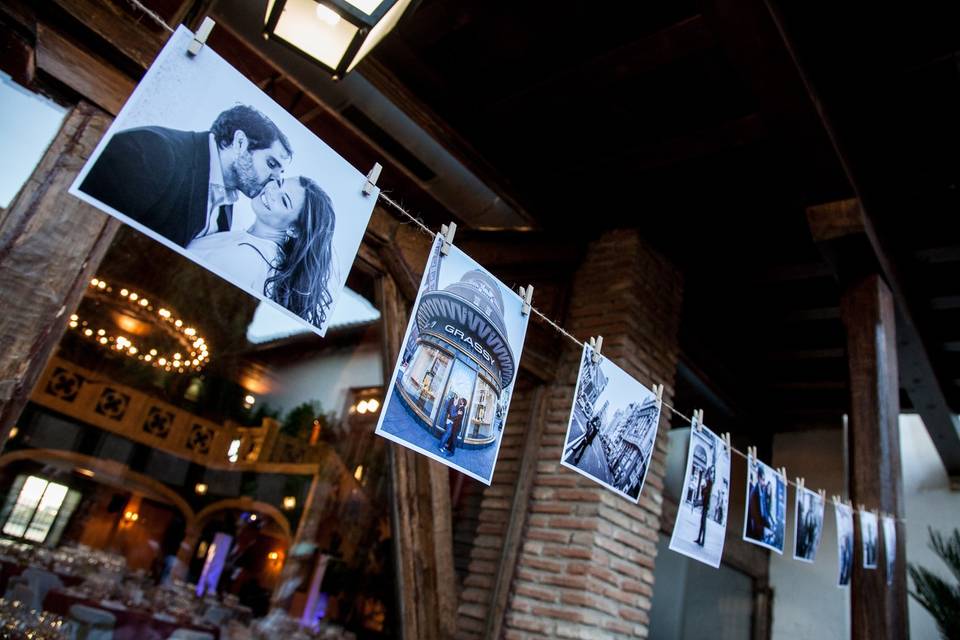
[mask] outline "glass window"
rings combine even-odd
[[[66,110],[48,99],[19,86],[6,74],[0,72],[0,136],[8,150],[15,150],[0,155],[0,209],[7,208],[30,176],[60,128],[66,114]]]
[[[70,576],[77,600],[111,598],[164,618],[192,619],[204,633],[233,621],[258,635],[279,638],[302,623],[360,637],[392,638],[396,616],[387,442],[373,433],[383,400],[384,379],[380,313],[376,307],[376,278],[363,268],[352,269],[345,298],[323,338],[153,240],[125,227],[119,230],[77,308],[69,312],[68,328],[45,369],[1,454],[10,457],[0,468],[0,496],[10,496],[0,512],[0,549],[23,565],[40,564]],[[230,539],[219,580],[202,599],[195,593],[211,543]],[[427,391],[442,389],[450,358],[426,350],[417,383],[432,372]]]
[[[447,354],[434,347],[421,343],[417,349],[413,361],[408,367],[402,379],[404,388],[413,401],[428,415],[431,422],[435,419],[438,397],[445,385],[447,374],[452,358]]]
[[[48,481],[37,476],[28,476],[22,486],[12,509],[2,530],[4,534],[14,537],[21,537],[28,540],[43,543],[55,521],[68,490],[66,486]]]
[[[487,440],[494,437],[494,425],[498,406],[496,393],[492,385],[480,375],[477,381],[476,389],[474,393],[471,419],[466,437],[472,440]]]

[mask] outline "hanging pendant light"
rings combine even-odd
[[[350,72],[395,26],[413,0],[268,0],[264,31],[265,38],[276,41],[296,51],[322,66],[337,80]]]

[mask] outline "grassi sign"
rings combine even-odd
[[[444,289],[427,292],[422,296],[416,318],[420,331],[434,334],[448,342],[457,345],[477,359],[499,384],[501,389],[510,385],[515,374],[515,361],[507,340],[502,315],[503,306],[497,290],[489,288],[489,277],[478,270],[465,275],[461,281]]]

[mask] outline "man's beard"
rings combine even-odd
[[[265,184],[260,182],[255,169],[251,153],[248,151],[236,158],[233,169],[236,184],[238,189],[249,198],[253,198],[259,195]]]

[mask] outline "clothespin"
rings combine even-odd
[[[826,492],[824,489],[820,489],[819,488],[818,493],[820,496],[822,502],[826,502]]]
[[[703,425],[703,417],[704,413],[702,409],[694,410],[693,419],[693,425],[698,433],[702,433]]]
[[[858,509],[857,509],[859,512],[866,513],[867,511],[864,504],[863,503],[859,503],[858,505]]]
[[[755,446],[748,446],[748,457],[753,459],[755,462],[757,459],[757,451]]]
[[[797,477],[796,483],[799,491],[803,491],[805,483],[805,479],[802,477]]]
[[[664,384],[659,384],[654,386],[653,390],[656,397],[656,401],[658,405],[661,405],[663,400]]]
[[[382,165],[379,163],[375,163],[373,167],[367,175],[362,190],[363,196],[371,196],[376,187],[377,181],[382,170]]]
[[[732,452],[731,436],[730,432],[725,432],[722,437],[726,445],[727,453],[729,456]]]
[[[532,309],[532,299],[534,288],[531,284],[526,287],[519,287],[519,294],[524,300],[521,312],[524,315],[528,315]]]
[[[451,221],[449,225],[441,225],[441,235],[443,239],[443,243],[440,250],[442,256],[449,255],[449,250],[452,245],[457,228],[457,224]]]
[[[208,37],[216,23],[214,20],[209,17],[205,17],[202,23],[194,35],[193,41],[189,44],[187,52],[191,57],[196,56],[204,46]]]
[[[599,336],[595,338],[591,337],[590,341],[590,345],[593,351],[592,356],[592,360],[593,364],[598,364],[601,359],[601,352],[603,341],[603,336]]]

